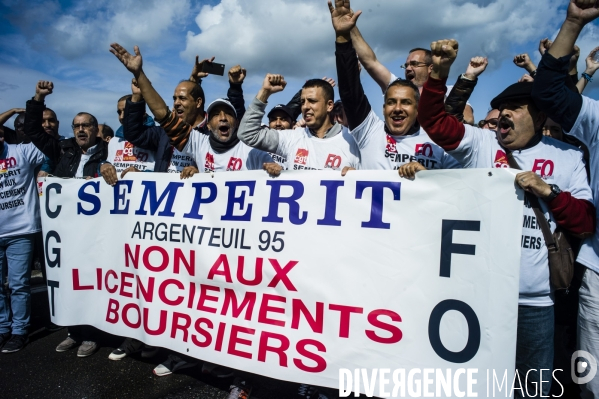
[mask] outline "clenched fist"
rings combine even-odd
[[[38,81],[38,82],[36,86],[36,93],[34,97],[35,100],[38,101],[43,102],[45,97],[48,95],[52,94],[53,90],[53,83],[50,81]]]
[[[433,69],[431,73],[431,77],[438,79],[445,79],[449,74],[450,69],[457,56],[459,46],[457,41],[453,39],[445,39],[437,41],[431,43],[431,48],[433,65]]]
[[[246,69],[242,68],[240,65],[236,65],[229,70],[228,74],[229,80],[231,83],[242,84],[246,76]]]
[[[488,60],[486,57],[479,56],[471,58],[471,59],[469,64],[465,73],[466,77],[472,80],[474,80],[483,73],[488,65]]]

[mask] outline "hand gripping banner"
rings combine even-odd
[[[514,371],[523,194],[514,184],[512,172],[499,169],[421,171],[414,180],[401,179],[394,171],[353,171],[343,178],[338,172],[284,172],[279,178],[271,178],[261,171],[208,174],[198,174],[184,181],[170,174],[130,173],[113,188],[100,179],[88,180],[46,178],[40,198],[52,321],[60,325],[91,325],[115,335],[132,337],[154,346],[168,348],[199,359],[279,379],[337,388],[342,370],[365,369],[366,375],[375,369],[406,370],[392,378],[408,378],[411,369],[459,370],[467,369],[507,371],[510,383]],[[466,391],[466,380],[457,373],[450,382]],[[479,384],[469,388],[483,396],[487,386]],[[363,382],[354,387],[364,393]]]

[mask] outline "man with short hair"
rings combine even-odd
[[[410,166],[417,170],[459,168],[459,163],[429,139],[425,131],[421,129],[417,121],[420,94],[417,87],[409,80],[397,79],[386,88],[383,109],[384,120],[380,119],[371,107],[361,85],[357,58],[350,35],[353,30],[359,13],[353,15],[343,1],[336,1],[336,8],[331,7],[331,16],[336,35],[336,55],[340,97],[346,112],[350,132],[360,147],[361,155],[361,168],[368,170],[399,170],[402,175],[404,171],[401,167],[410,163],[419,162]],[[413,177],[411,172],[406,177]]]
[[[24,115],[25,109],[21,108],[14,108],[6,111],[0,114],[0,126],[4,133],[4,142],[10,144],[18,144],[30,142],[29,141],[23,130],[24,120]],[[18,115],[17,116],[14,121],[14,130],[3,125],[14,115]]]
[[[98,136],[97,134],[98,139],[105,141],[109,143],[112,138],[113,138],[115,134],[113,129],[108,125],[104,123],[105,124],[99,124],[98,127]]]
[[[567,87],[567,82],[574,45],[582,29],[599,16],[599,7],[595,1],[583,0],[570,0],[566,18],[554,42],[543,56],[537,70],[532,95],[537,105],[556,123],[560,125],[566,135],[572,136],[579,140],[590,150],[590,175],[595,205],[599,210],[599,160],[598,154],[599,130],[599,101],[578,94]],[[579,293],[578,328],[578,349],[590,353],[595,359],[599,359],[599,233],[595,230],[595,235],[584,242],[578,256],[577,261],[585,266],[584,273]],[[599,375],[581,385],[582,398],[599,398]],[[587,369],[581,373],[576,370],[578,376],[583,377],[593,371],[587,355]],[[584,363],[577,360],[573,366],[579,368]],[[579,354],[582,359],[586,356]]]
[[[310,79],[303,85],[301,97],[301,111],[307,127],[290,130],[277,130],[260,126],[269,96],[285,89],[286,83],[282,75],[266,74],[262,87],[250,105],[240,124],[239,133],[240,139],[249,146],[265,151],[275,153],[287,159],[287,169],[294,170],[320,170],[324,169],[343,170],[345,167],[359,169],[360,153],[355,141],[343,126],[330,120],[334,102],[334,93],[332,85],[323,79]]]
[[[574,147],[542,135],[541,131],[546,119],[545,114],[537,109],[531,96],[533,82],[521,82],[513,84],[492,100],[491,107],[500,111],[497,131],[485,130],[460,123],[446,112],[443,103],[446,90],[445,84],[451,66],[457,55],[458,43],[454,40],[441,40],[431,44],[433,55],[433,71],[423,88],[419,111],[418,120],[436,143],[440,145],[467,168],[505,168],[518,166],[523,172],[516,174],[516,182],[526,193],[521,245],[522,246],[516,351],[516,368],[523,386],[515,386],[517,397],[525,396],[524,392],[540,391],[542,397],[548,395],[551,385],[551,379],[543,379],[540,370],[553,370],[554,326],[554,303],[553,288],[550,283],[550,272],[547,247],[533,208],[539,208],[544,218],[540,223],[548,223],[552,234],[558,226],[571,234],[583,237],[595,232],[595,210],[585,168],[582,152]],[[533,225],[529,220],[537,220]]]

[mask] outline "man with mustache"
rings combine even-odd
[[[98,166],[107,158],[107,143],[97,138],[98,130],[98,122],[94,116],[86,112],[80,112],[74,118],[72,124],[74,137],[61,140],[53,134],[49,134],[44,115],[46,110],[44,102],[46,97],[53,93],[53,83],[48,81],[38,81],[36,88],[36,95],[26,103],[25,122],[25,132],[35,146],[44,153],[55,166],[53,174],[58,177],[81,178],[98,176]],[[56,351],[62,352],[78,346],[77,357],[86,357],[92,355],[98,348],[97,343],[91,339],[94,329],[88,326],[71,326],[68,330],[68,337],[56,347]]]
[[[532,93],[533,98],[538,106],[560,125],[566,135],[572,136],[579,140],[590,150],[590,174],[595,206],[599,204],[599,160],[598,154],[599,120],[599,101],[583,96],[567,88],[568,71],[571,61],[574,45],[583,27],[599,17],[599,7],[595,1],[583,0],[571,0],[568,7],[567,16],[554,42],[543,56],[537,70]],[[584,242],[577,259],[585,268],[579,295],[578,324],[578,349],[588,352],[599,360],[599,235],[595,231],[595,235]],[[581,398],[599,397],[599,377],[595,377],[581,386]]]
[[[411,81],[399,79],[391,83],[385,91],[385,101],[383,107],[384,120],[380,119],[372,109],[361,85],[358,62],[350,35],[360,14],[351,12],[348,1],[336,1],[336,8],[329,3],[333,26],[336,33],[336,50],[339,91],[351,134],[359,145],[362,157],[361,168],[368,170],[399,170],[400,175],[412,178],[417,170],[460,168],[459,163],[438,146],[432,142],[417,122],[419,95],[418,89]]]
[[[168,136],[172,145],[180,151],[192,154],[200,172],[208,172],[250,170],[261,169],[264,163],[272,163],[272,158],[266,153],[249,147],[240,142],[237,136],[237,130],[239,118],[244,111],[243,106],[238,109],[227,99],[217,99],[210,104],[207,110],[206,127],[209,134],[202,134],[194,129],[187,119],[179,116],[181,107],[175,102],[175,112],[171,112],[167,105],[153,87],[142,69],[143,60],[138,47],[134,46],[135,56],[129,53],[120,45],[113,43],[110,50],[125,66],[134,76],[137,81],[141,94],[154,115],[155,119],[161,126]]]
[[[583,237],[590,235],[595,231],[595,211],[581,150],[541,134],[546,118],[545,114],[538,110],[531,98],[532,82],[519,82],[510,86],[491,101],[492,108],[500,110],[497,132],[462,124],[446,112],[443,103],[446,90],[445,84],[452,64],[457,56],[458,44],[455,40],[441,40],[430,44],[433,55],[433,70],[423,88],[419,109],[418,120],[432,139],[467,168],[509,168],[508,158],[513,158],[524,172],[516,174],[516,183],[528,193],[525,205],[521,244],[522,250],[521,261],[516,353],[516,368],[523,384],[525,375],[527,387],[515,387],[516,394],[524,395],[524,388],[533,393],[539,384],[543,395],[548,395],[551,385],[551,378],[541,378],[540,369],[553,370],[554,330],[554,300],[549,278],[548,254],[544,239],[531,205],[536,196],[541,209],[553,232],[558,226],[571,234]]]

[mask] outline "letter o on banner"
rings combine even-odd
[[[429,326],[428,330],[430,343],[437,355],[447,361],[454,363],[464,363],[470,361],[476,354],[480,346],[481,335],[480,324],[478,319],[473,309],[467,304],[461,301],[449,299],[441,302],[435,306],[429,319]],[[451,310],[455,310],[461,313],[466,319],[468,326],[469,333],[467,343],[464,349],[459,352],[453,352],[447,349],[443,344],[440,337],[440,322],[444,314]]]

